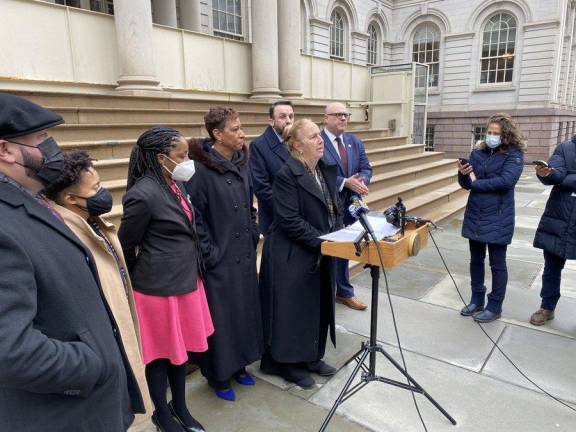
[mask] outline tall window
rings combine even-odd
[[[214,35],[239,40],[243,39],[242,32],[242,19],[241,0],[212,0],[213,29]]]
[[[378,34],[375,24],[371,23],[368,28],[368,34],[369,34],[367,50],[367,65],[376,65],[378,61]]]
[[[114,11],[113,0],[90,0],[90,6],[91,10],[100,12],[112,15],[114,14]]]
[[[334,11],[331,16],[330,48],[331,57],[344,60],[345,44],[345,24],[344,19],[340,12]]]
[[[56,0],[56,4],[67,6],[80,8],[80,0]]]
[[[472,132],[473,134],[473,139],[472,146],[474,146],[477,142],[485,139],[487,128],[485,125],[475,125]]]
[[[413,43],[412,58],[414,62],[424,63],[428,65],[428,81],[427,85],[430,87],[437,87],[439,78],[439,63],[440,41],[440,32],[435,24],[427,22],[418,27],[415,33]],[[416,86],[420,88],[426,86],[426,77],[421,73],[416,75]]]
[[[433,126],[428,126],[426,127],[425,140],[425,151],[434,151],[434,143],[435,127]]]
[[[505,13],[499,13],[491,18],[486,25],[483,34],[483,41],[481,59],[481,65],[480,84],[487,84],[512,82],[513,74],[515,50],[516,30],[516,20],[512,15]]]

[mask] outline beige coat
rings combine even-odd
[[[114,256],[107,250],[105,241],[96,234],[87,221],[75,213],[52,202],[54,209],[63,217],[66,224],[93,255],[100,279],[102,290],[116,321],[123,343],[129,361],[140,388],[146,409],[146,414],[136,416],[135,424],[139,424],[151,416],[153,410],[145,377],[145,373],[140,348],[139,328],[131,284],[128,276],[128,289],[126,293]],[[114,225],[101,218],[97,218],[98,225],[101,231],[112,245],[121,261],[121,265],[126,269],[123,253]]]

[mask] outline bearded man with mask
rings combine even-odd
[[[0,93],[0,335],[0,430],[21,431],[45,430],[95,432],[104,431],[125,432],[134,420],[134,413],[144,412],[143,400],[127,357],[122,338],[107,301],[102,292],[92,254],[65,224],[61,217],[49,204],[42,193],[45,187],[59,178],[64,168],[64,155],[46,130],[63,122],[61,117],[22,98]]]
[[[101,185],[100,177],[88,153],[83,151],[75,151],[65,154],[63,172],[57,180],[46,187],[45,194],[52,201],[51,205],[59,214],[70,229],[91,252],[100,277],[101,288],[116,322],[126,350],[127,358],[133,370],[142,394],[147,412],[151,414],[151,404],[145,379],[144,366],[141,357],[139,332],[133,292],[124,257],[115,226],[101,216],[112,210],[113,198],[110,192]],[[142,416],[134,422],[139,425],[146,419]]]

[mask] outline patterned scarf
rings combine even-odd
[[[315,178],[320,187],[322,193],[326,204],[328,209],[328,219],[331,232],[334,228],[336,223],[336,211],[334,203],[329,190],[326,183],[324,176],[318,165],[317,165],[314,173],[307,167],[309,174],[314,178]]]

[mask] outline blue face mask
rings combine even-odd
[[[486,135],[485,140],[485,142],[488,148],[493,149],[498,148],[501,144],[501,139],[500,135]]]

